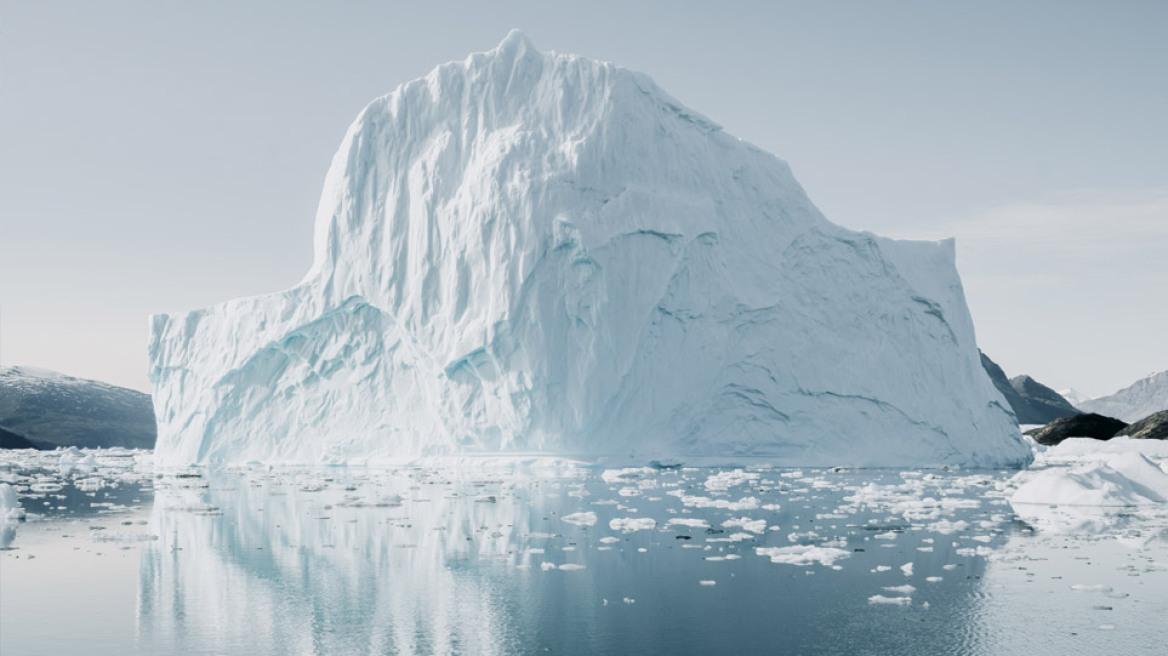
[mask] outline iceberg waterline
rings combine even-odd
[[[149,355],[159,433],[156,456],[161,465],[241,463],[400,463],[431,457],[519,454],[648,459],[764,459],[777,464],[919,465],[948,463],[997,467],[1022,463],[1030,454],[1004,401],[982,370],[950,242],[902,242],[840,228],[822,218],[781,160],[736,138],[669,96],[644,75],[581,57],[538,52],[520,33],[512,33],[494,50],[445,65],[371,103],[349,128],[327,176],[316,220],[314,264],[305,279],[288,291],[153,318]]]

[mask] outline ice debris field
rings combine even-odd
[[[980,624],[965,627],[968,653],[1009,653],[1034,635],[1034,621],[1052,647],[1078,649],[1116,639],[1137,646],[1159,639],[1159,618],[1168,603],[1168,508],[1161,493],[1168,450],[1158,441],[1069,442],[1039,451],[1032,470],[869,470],[842,468],[550,468],[538,471],[497,473],[451,468],[237,468],[215,472],[196,468],[156,473],[147,451],[5,451],[0,462],[6,596],[21,588],[16,571],[51,564],[54,539],[78,545],[68,559],[135,553],[142,559],[138,615],[151,629],[138,639],[161,645],[190,647],[210,626],[245,645],[253,636],[256,609],[282,605],[287,617],[275,629],[312,643],[310,616],[362,632],[393,631],[379,638],[409,651],[405,636],[443,634],[488,653],[508,651],[473,634],[482,623],[510,623],[517,634],[533,628],[493,606],[492,593],[513,600],[566,594],[567,624],[604,635],[615,627],[594,627],[596,611],[660,612],[673,616],[679,636],[700,640],[686,622],[717,628],[725,615],[770,608],[774,627],[755,627],[749,640],[799,635],[798,622],[813,622],[830,608],[888,624],[890,645],[908,635],[924,646],[937,625],[971,612]],[[345,573],[319,590],[310,582],[303,598],[292,603],[281,595],[304,574]],[[335,596],[372,595],[365,601],[385,616],[368,617],[335,603]],[[470,604],[478,615],[439,626],[439,619]],[[1064,496],[1096,478],[1110,482],[1083,497]],[[406,610],[420,594],[429,599],[425,609]],[[393,581],[367,590],[360,581]],[[338,642],[330,653],[352,653]],[[1066,497],[1082,505],[1048,502]]]

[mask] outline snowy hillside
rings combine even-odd
[[[1168,409],[1168,371],[1164,371],[1140,380],[1129,386],[1110,395],[1084,402],[1078,406],[1086,412],[1093,412],[1107,416],[1115,417],[1129,423],[1142,419],[1156,412]]]
[[[156,458],[162,464],[246,462],[404,462],[432,456],[541,454],[637,460],[672,458],[729,461],[755,457],[791,464],[1016,464],[1030,457],[1010,413],[982,369],[950,242],[899,242],[834,226],[817,211],[782,161],[734,137],[663,92],[646,76],[587,58],[539,52],[518,32],[494,50],[447,64],[371,103],[349,128],[327,176],[316,220],[314,265],[301,283],[289,290],[182,314],[154,316],[149,356],[160,432]]]
[[[155,424],[151,398],[147,394],[97,381],[77,378],[47,370],[28,367],[0,367],[0,428],[41,448],[53,448],[59,446],[152,448],[155,441]],[[28,446],[12,439],[12,446]]]

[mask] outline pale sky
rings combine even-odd
[[[324,173],[346,127],[366,103],[441,63],[494,47],[513,26],[523,29],[539,49],[578,53],[645,72],[681,101],[786,161],[828,219],[851,228],[906,238],[957,237],[959,264],[981,346],[1011,374],[1028,373],[1055,388],[1073,387],[1090,396],[1107,394],[1168,364],[1168,2],[736,2],[440,3],[332,2],[13,1],[0,2],[0,359],[148,390],[145,349],[149,314],[190,309],[295,285],[311,264],[312,220]]]

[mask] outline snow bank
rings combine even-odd
[[[1010,482],[1014,490],[1008,499],[1019,517],[1047,532],[1073,534],[1101,532],[1117,522],[1119,514],[1146,511],[1162,513],[1168,498],[1168,475],[1164,465],[1168,460],[1168,444],[1155,440],[1136,440],[1117,438],[1103,442],[1086,438],[1072,438],[1052,447],[1039,450],[1031,470],[1020,472]]]
[[[899,242],[834,226],[818,213],[785,164],[675,101],[644,75],[581,57],[538,52],[523,35],[513,32],[497,49],[444,65],[369,105],[349,129],[327,175],[316,219],[314,265],[301,283],[286,291],[153,318],[148,359],[159,428],[158,465],[262,463],[403,463],[425,458],[490,454],[543,455],[669,462],[701,458],[811,465],[1016,465],[1030,457],[1008,410],[982,369],[950,242]]]

